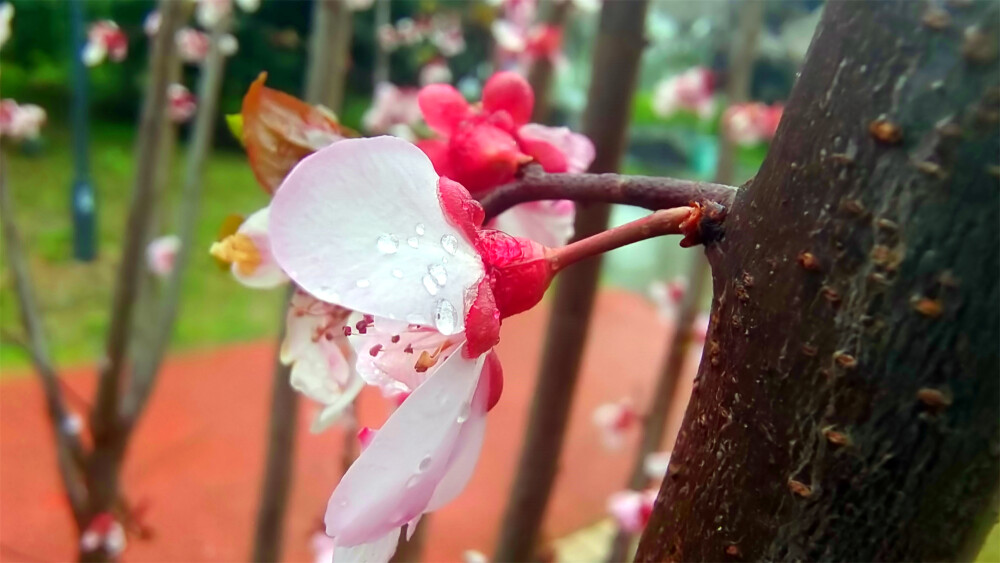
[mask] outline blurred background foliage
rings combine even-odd
[[[101,350],[111,289],[132,178],[134,133],[146,79],[148,42],[141,26],[156,3],[152,0],[86,0],[85,20],[112,19],[129,35],[129,55],[122,63],[106,63],[89,70],[91,105],[91,171],[97,194],[99,226],[99,259],[92,264],[72,261],[69,203],[72,163],[68,118],[72,84],[70,79],[69,2],[63,1],[14,0],[13,34],[0,53],[0,92],[3,97],[44,106],[50,117],[39,141],[20,150],[7,150],[10,177],[57,360],[72,363],[96,358]],[[692,0],[653,0],[648,19],[648,38],[623,172],[709,179],[714,176],[719,119],[726,100],[720,99],[714,113],[704,120],[684,111],[665,117],[653,111],[656,83],[696,65],[710,68],[724,87],[730,34],[737,26],[730,3]],[[263,0],[255,14],[237,13],[233,30],[240,49],[227,63],[221,103],[222,114],[238,112],[244,92],[261,71],[268,71],[268,86],[299,96],[303,87],[312,4],[307,0]],[[200,347],[274,335],[281,292],[260,292],[240,287],[214,266],[207,253],[197,253],[185,286],[185,312],[180,317],[173,344],[179,348]],[[820,0],[769,2],[752,77],[751,99],[778,103],[787,97],[821,11]],[[501,10],[488,2],[468,0],[391,1],[391,22],[451,13],[460,17],[466,49],[446,60],[455,84],[472,98],[495,67],[491,25]],[[199,246],[208,249],[222,220],[231,213],[247,214],[266,204],[266,197],[254,182],[241,148],[228,132],[221,114],[217,122],[216,149],[208,162]],[[576,127],[585,103],[598,14],[576,11],[564,30],[564,61],[556,66],[552,122]],[[682,274],[688,262],[674,239],[649,240],[611,253],[605,262],[603,283],[644,293],[652,281]],[[362,115],[371,104],[376,43],[375,9],[355,12],[351,59],[342,122],[360,129]],[[420,69],[440,54],[425,41],[390,52],[390,81],[401,86],[417,86]],[[739,148],[737,175],[739,184],[753,175],[767,152],[766,144]],[[168,232],[184,159],[184,124],[167,200],[161,213]],[[18,332],[17,311],[9,291],[0,292],[0,326],[7,335]],[[25,364],[25,358],[6,336],[0,342],[5,367]],[[644,211],[618,206],[611,220],[619,224],[642,215]],[[194,91],[199,68],[186,64],[183,82]]]

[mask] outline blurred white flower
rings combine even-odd
[[[649,520],[657,494],[655,488],[644,491],[623,490],[612,494],[607,503],[607,509],[618,525],[620,529],[631,534],[636,534],[642,532]]]
[[[682,73],[662,80],[655,86],[652,104],[654,113],[661,117],[667,117],[681,110],[693,112],[703,119],[710,118],[715,108],[714,94],[714,76],[709,69],[702,67],[694,67]]]
[[[434,83],[450,83],[453,77],[450,69],[445,61],[441,59],[431,61],[420,70],[419,77],[420,84],[423,86]]]
[[[11,22],[14,15],[14,6],[9,2],[0,3],[0,49],[7,41],[11,35]]]
[[[650,479],[659,480],[664,477],[668,468],[671,456],[671,452],[655,452],[646,455],[643,464],[644,472]]]
[[[630,399],[625,398],[616,402],[599,405],[592,413],[592,422],[600,431],[603,445],[610,450],[615,450],[621,448],[629,432],[638,424],[640,417],[634,408]]]
[[[81,55],[83,62],[88,66],[95,66],[108,59],[114,62],[120,62],[124,60],[128,51],[128,38],[115,22],[108,20],[102,20],[94,23],[89,27],[87,42],[84,46]]]
[[[153,37],[159,30],[161,22],[161,14],[155,10],[147,14],[148,15],[144,18],[143,27],[144,33],[149,37]]]
[[[223,18],[228,16],[232,11],[232,0],[198,0],[196,11],[196,21],[202,26],[207,29],[213,29]]]
[[[195,95],[188,90],[183,84],[173,83],[168,86],[168,115],[171,121],[175,123],[184,123],[191,119],[195,114],[197,107],[197,101]]]
[[[181,244],[180,238],[175,235],[167,235],[155,239],[148,244],[146,252],[147,265],[152,273],[160,277],[164,277],[170,274],[173,270],[175,263],[177,254],[180,248]]]
[[[34,139],[39,136],[41,127],[45,124],[47,117],[45,110],[39,106],[32,104],[19,104],[13,99],[0,100],[0,136],[5,136],[17,141]]]

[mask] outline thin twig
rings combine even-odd
[[[176,56],[174,36],[181,20],[184,3],[168,0],[160,0],[158,7],[160,15],[160,28],[153,41],[150,59],[150,78],[142,112],[136,147],[136,172],[126,229],[124,234],[125,242],[116,282],[107,337],[106,351],[101,366],[91,424],[94,447],[87,472],[91,509],[94,514],[109,510],[117,497],[118,472],[128,434],[119,425],[118,413],[123,371],[131,334],[132,319],[142,279],[147,226],[152,216],[158,155],[163,138],[162,129],[165,125],[159,114],[166,108],[170,69]],[[97,552],[81,553],[82,558],[100,559],[105,554]]]
[[[208,53],[202,65],[198,96],[199,103],[187,159],[183,192],[181,197],[178,229],[180,244],[174,267],[167,282],[164,294],[158,310],[152,341],[137,354],[130,388],[123,402],[121,415],[127,427],[133,425],[143,409],[151,392],[171,338],[181,304],[182,284],[194,249],[200,210],[205,164],[210,153],[225,62],[225,57],[220,46],[221,39],[228,31],[230,18],[225,18],[213,28]]]
[[[731,186],[707,182],[661,177],[620,175],[612,173],[598,174],[587,173],[573,174],[553,174],[544,172],[536,163],[525,167],[520,178],[514,182],[501,186],[492,191],[481,200],[488,220],[517,204],[531,201],[568,199],[580,203],[612,203],[632,205],[652,210],[668,209],[709,201],[728,207],[737,189]]]
[[[5,163],[0,153],[0,220],[3,224],[4,249],[9,267],[14,279],[14,287],[27,339],[24,343],[42,385],[49,417],[55,436],[58,467],[72,512],[78,528],[82,528],[86,523],[87,492],[82,482],[77,462],[85,459],[86,453],[76,436],[65,431],[65,422],[68,418],[66,405],[60,387],[58,374],[51,359],[39,307],[33,291],[34,287],[23,248],[23,244],[15,219],[12,200],[8,191]]]

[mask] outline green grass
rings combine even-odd
[[[133,178],[133,132],[127,127],[95,123],[90,147],[92,180],[97,193],[99,244],[99,258],[91,263],[79,263],[72,258],[72,225],[69,210],[69,189],[73,171],[69,133],[51,125],[46,131],[43,150],[32,157],[6,145],[8,181],[16,207],[15,212],[26,248],[52,351],[58,364],[72,364],[96,360],[103,346]],[[174,349],[187,349],[270,336],[276,333],[282,291],[262,291],[243,288],[217,267],[207,251],[223,218],[232,213],[248,214],[266,204],[267,196],[258,188],[242,153],[221,151],[209,159],[204,180],[204,197],[196,244],[197,250],[185,280],[182,306],[173,341]],[[3,375],[27,363],[27,356],[6,336],[22,332],[10,278],[5,265],[0,294],[0,326],[4,337],[0,342],[0,361]],[[186,146],[178,145],[166,200],[156,211],[168,234],[174,221],[175,205],[183,172]]]

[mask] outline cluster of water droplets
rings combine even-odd
[[[449,281],[447,267],[448,256],[441,258],[441,263],[430,264],[420,279],[421,286],[431,296],[437,296]],[[458,312],[453,304],[445,299],[438,299],[435,308],[433,322],[436,329],[440,332],[447,334],[453,333],[459,322]],[[395,234],[387,233],[377,237],[376,248],[381,255],[390,256],[397,254],[401,248],[401,238]],[[454,234],[444,234],[440,240],[440,246],[447,254],[453,256],[458,252],[459,240]],[[419,222],[414,228],[415,235],[406,237],[404,242],[411,248],[416,249],[420,247],[421,239],[426,233],[426,226]],[[407,322],[414,324],[427,324],[427,319],[421,314],[411,314],[406,317]],[[390,271],[393,278],[402,279],[406,276],[402,269],[395,268]],[[356,281],[356,286],[360,288],[371,287],[371,280],[361,279]]]

